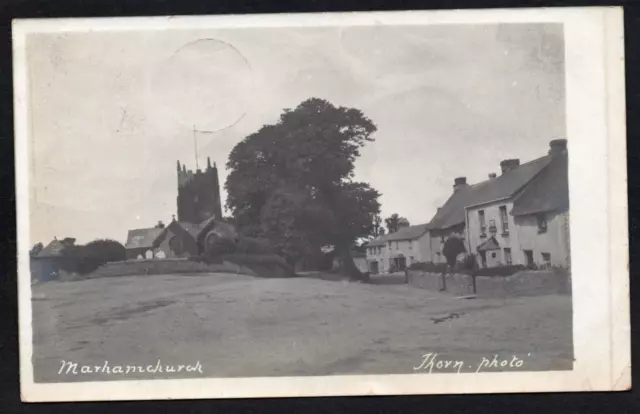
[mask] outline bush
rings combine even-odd
[[[209,246],[205,252],[205,256],[210,257],[217,256],[223,254],[227,254],[234,253],[237,247],[236,243],[233,239],[225,238],[219,238]]]
[[[126,256],[126,250],[122,244],[113,240],[103,239],[105,240],[96,240],[84,245],[69,245],[64,248],[61,253],[63,259],[61,262],[60,268],[65,271],[71,273],[77,273],[83,275],[93,272],[101,266],[109,262],[125,260]]]
[[[244,254],[274,254],[275,252],[270,241],[264,239],[249,237],[242,237],[237,241],[235,253]]]
[[[523,265],[512,265],[510,266],[501,266],[488,268],[484,268],[476,270],[473,274],[475,276],[486,276],[503,277],[510,276],[527,268]]]
[[[465,246],[463,241],[458,237],[452,236],[447,239],[444,244],[442,252],[446,259],[448,264],[452,267],[454,267],[456,262],[457,257],[462,253],[466,252]]]
[[[465,257],[463,261],[463,268],[466,270],[476,270],[477,268],[477,264],[476,255],[474,254],[470,254]]]

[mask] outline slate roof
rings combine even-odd
[[[514,201],[514,206],[511,213],[515,216],[534,214],[547,211],[565,211],[569,209],[568,163],[568,157],[566,153],[555,157],[541,173],[534,178],[517,197]]]
[[[428,224],[419,224],[421,225],[416,225],[404,227],[401,228],[396,232],[379,237],[371,241],[367,245],[367,247],[372,247],[381,246],[390,241],[411,240],[417,239],[423,235],[428,229]]]
[[[150,228],[129,230],[125,247],[126,249],[143,248],[149,248],[153,247],[154,243],[163,232],[165,229],[153,227],[155,228]]]
[[[463,187],[453,193],[447,201],[435,215],[427,227],[431,229],[445,229],[465,223],[465,208],[476,205],[513,196],[517,193],[535,177],[551,162],[552,156],[547,155],[521,165],[497,177],[476,184]]]
[[[478,246],[477,249],[479,251],[486,251],[495,250],[500,248],[500,246],[495,237],[490,237],[490,238]]]
[[[37,257],[57,257],[61,256],[62,249],[66,246],[59,240],[56,239],[52,241],[38,253]]]

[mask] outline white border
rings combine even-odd
[[[38,19],[13,21],[13,32],[16,180],[17,205],[21,392],[23,401],[73,401],[315,396],[572,391],[600,391],[629,389],[631,380],[630,359],[625,122],[624,115],[624,61],[622,8],[541,8],[541,9],[302,14],[79,19]],[[31,289],[29,266],[29,94],[26,38],[29,33],[60,32],[198,29],[367,25],[473,24],[551,22],[564,23],[565,32],[567,124],[570,158],[572,281],[574,318],[573,325],[575,364],[573,371],[464,374],[430,374],[268,378],[154,380],[48,384],[34,383],[32,370]]]

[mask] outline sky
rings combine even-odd
[[[508,158],[520,158],[522,163],[546,154],[551,139],[565,138],[564,53],[562,25],[553,24],[464,25],[259,28],[125,32],[50,33],[30,35],[27,45],[30,91],[30,178],[31,242],[47,243],[54,237],[75,237],[80,244],[98,238],[111,238],[125,243],[128,229],[151,227],[161,220],[168,223],[176,212],[177,183],[176,160],[195,169],[195,140],[200,168],[209,156],[218,165],[221,184],[225,183],[228,154],[239,141],[265,124],[275,122],[284,108],[293,108],[309,97],[323,98],[338,106],[357,107],[378,126],[374,141],[366,145],[356,163],[356,180],[368,182],[381,193],[382,217],[397,213],[415,224],[426,223],[451,194],[454,177],[466,176],[469,184],[485,180],[490,172],[500,173],[499,161]]]

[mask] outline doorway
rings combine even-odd
[[[486,251],[481,251],[479,252],[481,259],[482,264],[481,262],[483,268],[486,268],[487,266]]]
[[[525,257],[526,261],[526,266],[527,268],[531,268],[534,266],[533,251],[531,250],[524,250]]]

